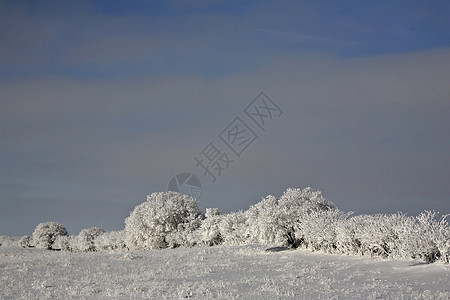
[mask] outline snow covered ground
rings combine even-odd
[[[392,261],[350,256],[333,255],[303,250],[286,250],[274,248],[272,252],[266,250],[276,245],[247,245],[243,246],[221,246],[121,252],[63,252],[29,248],[0,246],[0,299],[29,298],[87,299],[109,298],[196,299],[218,298],[223,299],[425,299],[450,299],[450,265],[426,264],[417,260],[398,260]]]

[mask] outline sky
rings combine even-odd
[[[39,222],[56,221],[66,226],[70,234],[77,234],[81,229],[96,226],[111,230],[123,230],[125,217],[151,193],[165,191],[172,177],[181,173],[193,174],[201,183],[200,208],[217,207],[223,212],[244,210],[267,195],[279,196],[288,188],[312,187],[319,190],[340,209],[358,214],[403,212],[413,216],[426,209],[450,214],[450,1],[182,1],[118,0],[42,1],[0,0],[0,235],[30,235]]]

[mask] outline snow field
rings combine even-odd
[[[299,250],[265,251],[275,245],[254,244],[241,246],[225,246],[182,248],[157,250],[108,252],[69,252],[13,247],[0,247],[0,299],[15,299],[19,298],[38,299],[46,298],[71,299],[96,299],[100,298],[143,299],[334,299],[450,299],[450,266],[441,264],[426,264],[420,260],[390,260],[329,254]]]

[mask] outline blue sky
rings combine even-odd
[[[450,139],[449,135],[450,89],[447,84],[450,77],[450,4],[446,1],[261,1],[0,1],[0,234],[22,235],[31,233],[38,222],[57,221],[66,225],[71,234],[92,226],[121,230],[125,216],[151,192],[164,191],[171,177],[181,172],[193,172],[202,182],[201,208],[217,207],[226,212],[246,208],[268,194],[280,195],[286,188],[311,186],[320,190],[342,210],[360,213],[388,213],[400,211],[413,215],[425,209],[450,213]],[[265,132],[252,127],[260,137],[213,183],[195,164],[194,158],[213,140],[226,151],[218,135],[237,115],[254,127],[242,110],[263,90],[284,110],[282,116],[272,119]]]

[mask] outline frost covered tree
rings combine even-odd
[[[38,224],[34,231],[32,235],[33,242],[36,248],[51,249],[53,244],[58,236],[63,236],[67,235],[67,231],[65,227],[61,224],[54,222],[47,222]]]
[[[75,246],[71,246],[75,249],[83,252],[96,251],[96,249],[94,243],[94,239],[106,233],[107,231],[101,228],[95,227],[90,228],[81,230],[77,237],[74,239]]]
[[[154,249],[165,248],[170,246],[174,247],[192,242],[183,239],[189,235],[192,235],[193,231],[200,226],[202,216],[196,200],[192,197],[175,192],[170,191],[166,192],[154,193],[146,197],[147,201],[137,206],[125,221],[125,238],[127,246],[131,249]]]

